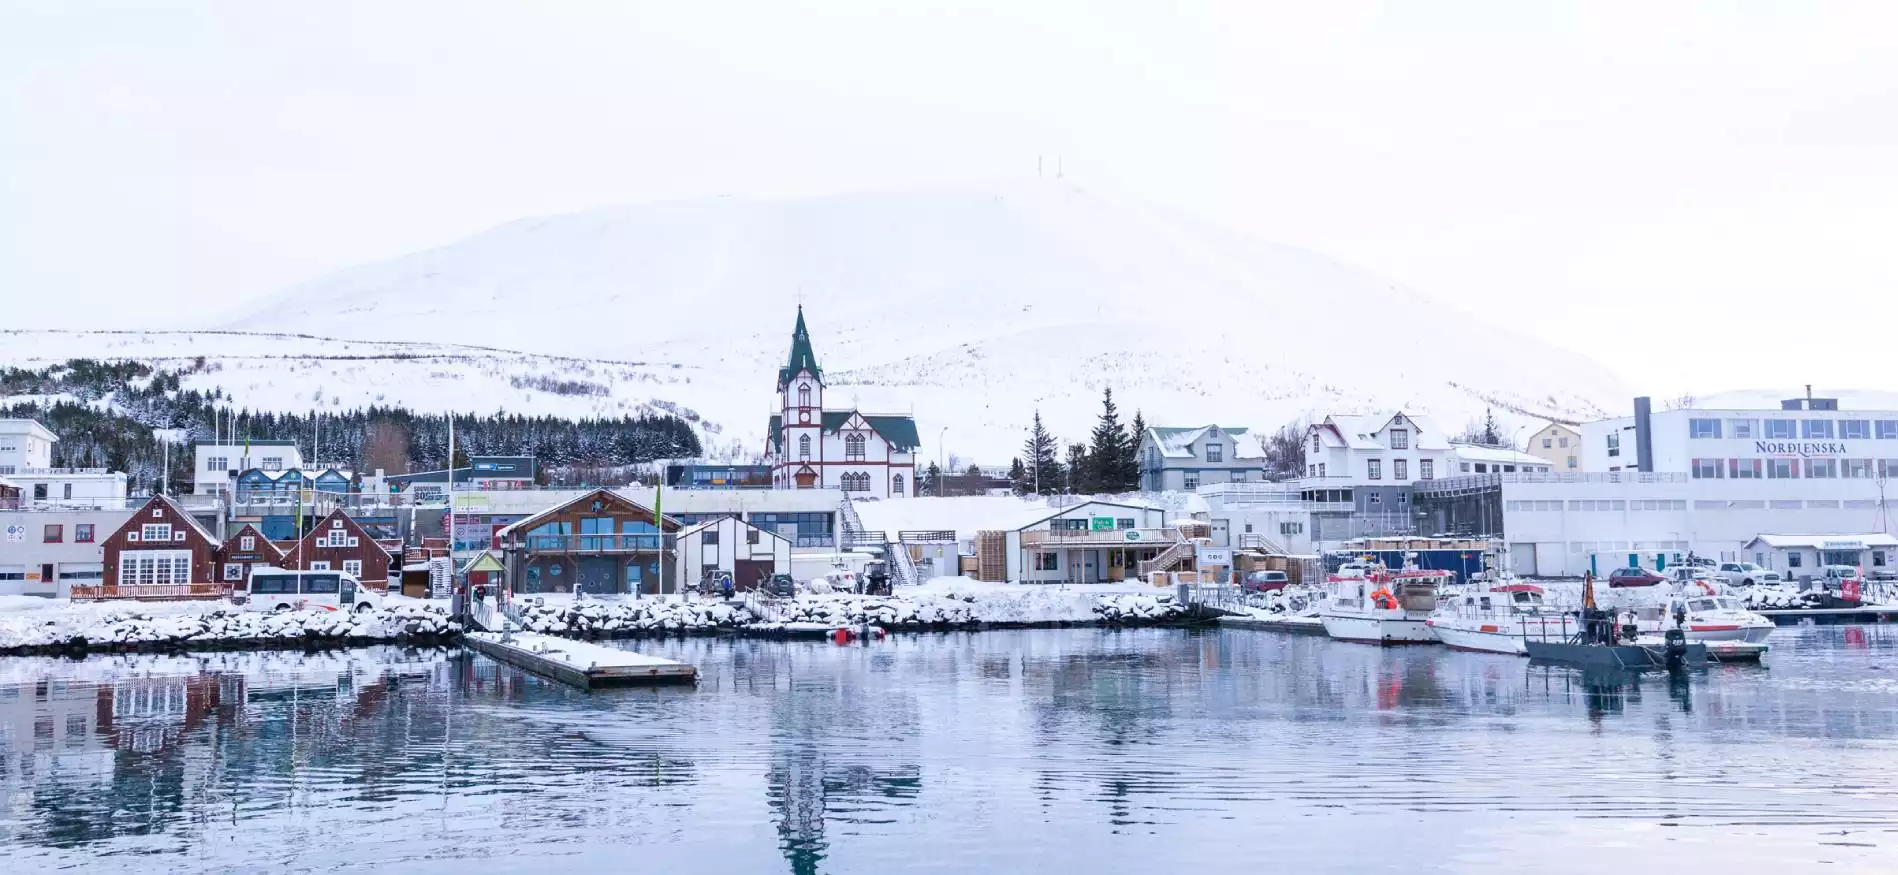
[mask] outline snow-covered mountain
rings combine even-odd
[[[1630,392],[1593,361],[1483,322],[1387,280],[1310,252],[1260,241],[1163,209],[1099,195],[1059,181],[1036,181],[793,200],[716,199],[631,206],[514,222],[447,246],[326,276],[261,299],[213,327],[246,332],[285,332],[343,341],[222,335],[149,343],[221,361],[227,374],[255,366],[260,355],[320,356],[286,374],[284,360],[269,365],[273,391],[241,402],[305,407],[312,382],[321,382],[327,399],[400,401],[414,407],[528,410],[604,404],[622,410],[664,401],[695,410],[728,442],[757,448],[800,301],[829,381],[828,405],[916,414],[931,459],[943,429],[948,452],[990,463],[1014,455],[1034,410],[1064,439],[1083,439],[1108,385],[1128,417],[1139,408],[1153,424],[1275,425],[1306,414],[1403,407],[1459,425],[1492,406],[1506,423],[1544,415],[1573,421],[1624,407]],[[515,368],[535,375],[589,369],[606,394],[577,398],[524,390],[509,377]],[[426,358],[346,365],[348,351],[427,341]],[[59,357],[92,353],[82,342]]]

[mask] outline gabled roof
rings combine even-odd
[[[560,503],[508,525],[496,532],[494,536],[505,539],[516,530],[530,530],[552,516],[571,507],[598,499],[606,503],[619,506],[623,510],[642,512],[650,519],[652,515],[652,509],[606,488],[597,488],[567,501]],[[673,531],[677,531],[679,524],[677,520],[669,516],[663,518],[663,522],[670,525]]]
[[[1452,444],[1452,449],[1456,457],[1463,460],[1546,467],[1551,464],[1547,459],[1507,448],[1492,447],[1463,443]]]
[[[730,522],[746,528],[758,531],[769,537],[789,542],[790,540],[777,532],[751,523],[739,517],[733,516],[719,516],[704,520],[679,530],[676,534],[681,538],[711,528],[716,528],[720,523]]]
[[[1246,452],[1247,447],[1244,441],[1238,439],[1247,436],[1251,431],[1247,428],[1230,428],[1210,424],[1205,426],[1181,428],[1167,427],[1149,427],[1147,431],[1164,458],[1192,458],[1191,445],[1215,429],[1225,435],[1234,438],[1230,458],[1235,460],[1263,458],[1263,450],[1253,443],[1250,452]]]
[[[1098,500],[1089,500],[1057,508],[1049,508],[1050,512],[1016,526],[1016,530],[1025,529],[1056,518],[1080,508],[1092,506],[1124,508],[1147,512],[1165,512],[1165,508],[1160,506]]]
[[[822,413],[821,424],[823,432],[836,433],[854,416],[860,416],[873,430],[887,441],[899,452],[913,452],[920,444],[918,432],[913,418],[909,416],[863,414],[856,410],[827,410]]]
[[[370,534],[341,508],[335,508],[313,524],[309,532],[295,542],[299,544],[306,539],[312,539],[329,528],[327,524],[333,519],[339,518],[347,523],[347,527],[359,537],[375,544],[392,557],[396,552]]]
[[[142,525],[141,518],[146,510],[159,503],[171,512],[173,516],[186,525],[205,541],[215,547],[221,543],[184,508],[166,495],[154,495],[120,527],[121,530],[136,526]]]
[[[822,373],[816,361],[800,303],[792,343],[787,363],[780,371],[777,387],[781,392],[787,383],[801,370],[808,370],[822,385]]]
[[[1448,433],[1438,428],[1434,421],[1426,416],[1418,416],[1399,411],[1385,413],[1361,414],[1338,414],[1327,416],[1322,423],[1314,425],[1314,429],[1328,429],[1331,435],[1323,440],[1329,445],[1365,450],[1375,450],[1385,448],[1373,437],[1393,424],[1399,416],[1405,420],[1404,426],[1410,431],[1410,447],[1415,450],[1451,450]]]
[[[255,552],[263,553],[275,560],[280,560],[285,557],[286,553],[281,546],[267,538],[253,524],[247,523],[242,526],[225,541],[223,545],[226,549],[239,550],[240,538],[247,534],[253,537],[257,546]]]

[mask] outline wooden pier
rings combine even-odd
[[[469,632],[464,635],[463,643],[481,653],[531,672],[584,689],[608,686],[687,684],[696,682],[697,668],[688,664],[581,641],[534,633]]]

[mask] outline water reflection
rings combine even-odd
[[[1847,865],[1875,857],[1898,831],[1898,793],[1868,778],[1898,764],[1898,634],[1882,626],[1782,630],[1767,664],[1631,677],[1531,666],[1523,659],[1420,648],[1384,649],[1250,631],[1060,630],[905,637],[870,646],[699,638],[631,645],[701,665],[701,687],[582,694],[479,657],[401,650],[0,662],[0,850],[10,873],[81,865],[92,871],[150,871],[154,854],[204,872],[367,867],[382,871],[623,871],[632,859],[644,868],[807,873],[922,868],[957,870],[1227,868],[1233,859],[1271,859],[1310,872],[1406,867],[1496,871],[1480,849],[1516,848],[1496,823],[1566,830],[1578,841],[1665,842],[1589,824],[1661,824],[1709,830],[1705,866],[1748,861],[1764,847],[1786,860],[1812,862],[1827,831],[1874,831],[1864,858],[1830,847],[1824,858]],[[1581,871],[1581,860],[1552,859],[1546,871]]]

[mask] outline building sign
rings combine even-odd
[[[1230,566],[1232,562],[1232,551],[1228,548],[1200,547],[1196,549],[1196,561],[1199,566]]]
[[[1755,441],[1756,452],[1768,455],[1786,455],[1806,457],[1843,456],[1847,454],[1846,444],[1841,442],[1765,441]]]
[[[1137,529],[1128,529],[1124,531],[1124,540],[1131,542],[1140,541],[1143,537],[1141,532]]]
[[[1848,550],[1855,551],[1865,549],[1863,541],[1855,539],[1838,539],[1834,540],[1825,540],[1821,542],[1821,550]]]
[[[1112,531],[1115,527],[1113,517],[1092,517],[1090,520],[1090,529],[1094,531]]]
[[[8,525],[5,531],[7,540],[11,542],[21,542],[24,540],[26,529],[24,525]]]

